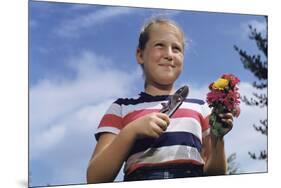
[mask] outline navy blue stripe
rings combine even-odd
[[[196,136],[191,133],[187,132],[167,132],[163,134],[158,138],[157,139],[153,138],[145,138],[136,140],[135,144],[131,150],[129,155],[131,155],[139,152],[144,151],[149,148],[154,148],[166,146],[181,145],[190,146],[196,148],[200,153],[201,149],[201,145],[202,147],[200,140]]]
[[[120,105],[134,105],[146,102],[151,102],[164,101],[166,100],[167,102],[169,98],[170,97],[166,95],[156,96],[151,96],[147,94],[143,94],[141,93],[139,98],[136,99],[130,98],[131,99],[127,98],[121,98],[114,102]]]
[[[185,98],[185,102],[194,103],[201,105],[205,104],[205,101],[200,99],[187,98],[186,100]]]
[[[134,105],[146,102],[151,102],[164,101],[168,101],[171,97],[171,95],[165,95],[153,96],[143,92],[139,94],[140,96],[140,97],[136,99],[132,98],[120,98],[113,103],[115,103],[119,105]],[[184,102],[193,103],[197,103],[195,104],[203,105],[205,102],[203,100],[197,99],[188,98],[184,100],[186,101]]]

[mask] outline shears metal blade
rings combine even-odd
[[[186,98],[189,92],[189,90],[188,86],[185,85],[177,90],[171,97],[167,103],[161,103],[162,107],[163,106],[161,110],[159,111],[166,114],[170,117],[171,117],[183,102]]]

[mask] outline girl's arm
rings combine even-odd
[[[212,134],[210,130],[210,135],[206,136],[203,140],[202,152],[201,154],[205,162],[204,169],[204,174],[209,175],[221,175],[226,174],[227,170],[227,160],[225,152],[224,142],[224,138],[218,138]],[[233,125],[233,115],[230,113],[226,113],[224,114],[220,114],[221,119],[222,123],[223,121],[227,127],[225,130],[225,134],[226,134],[232,129]]]
[[[203,147],[202,152],[203,158],[205,162],[204,169],[204,175],[221,175],[226,174],[227,168],[227,161],[225,153],[224,145],[224,141],[223,138],[219,139],[218,139],[210,133],[210,135],[209,135],[204,138],[203,139]]]
[[[87,171],[87,183],[91,183],[112,182],[114,180],[122,166],[123,163],[131,147],[134,140],[134,135],[127,129],[125,128],[117,135],[110,133],[104,133],[101,135],[97,144],[91,160],[90,159],[89,165]]]
[[[128,154],[136,138],[145,136],[150,137],[158,138],[166,129],[169,122],[169,118],[166,114],[162,113],[151,113],[135,120],[127,125],[122,129],[118,135],[110,133],[103,133],[100,137],[97,144],[91,160],[90,159],[89,165],[87,171],[87,182],[92,183],[111,182],[114,180],[122,166],[122,165]]]

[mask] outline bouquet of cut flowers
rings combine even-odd
[[[230,129],[226,132],[225,131],[226,126],[225,128],[224,122],[220,121],[219,114],[224,113],[229,113],[229,112],[233,114],[233,116],[238,117],[240,113],[240,107],[239,109],[240,99],[240,94],[239,94],[237,85],[240,81],[238,78],[231,74],[223,74],[218,80],[214,82],[209,85],[210,92],[207,95],[207,102],[209,106],[213,108],[212,112],[209,118],[210,123],[211,127],[211,131],[215,136],[220,138],[224,136]]]

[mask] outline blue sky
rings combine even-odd
[[[185,11],[178,11],[155,9],[151,9],[60,3],[34,2],[30,1],[29,6],[29,142],[29,170],[31,174],[31,186],[44,185],[78,184],[86,182],[85,175],[88,161],[95,145],[94,133],[101,117],[112,101],[119,97],[137,95],[143,88],[142,72],[135,60],[135,50],[140,29],[146,20],[156,15],[163,15],[173,19],[183,28],[187,39],[187,47],[185,53],[185,69],[176,84],[177,87],[187,83],[190,87],[190,96],[204,99],[208,84],[224,73],[233,73],[241,79],[240,89],[242,95],[250,95],[254,90],[250,85],[255,79],[250,73],[244,69],[237,53],[233,48],[234,44],[253,53],[258,52],[254,42],[248,39],[248,24],[253,24],[261,33],[266,33],[266,24],[263,16]],[[235,128],[225,137],[227,154],[237,153],[237,163],[241,173],[264,172],[268,169],[265,163],[249,159],[247,152],[266,148],[267,140],[252,129],[252,123],[258,123],[259,119],[266,117],[266,109],[260,109],[246,106],[241,104],[242,114],[235,122]],[[122,172],[116,180],[121,180]]]

